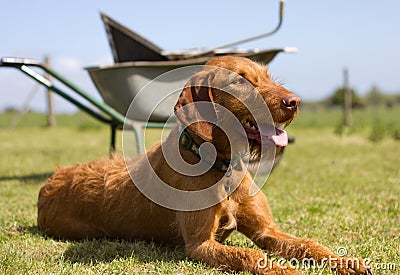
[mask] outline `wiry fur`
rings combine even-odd
[[[308,257],[319,261],[330,256],[335,257],[333,253],[313,240],[300,239],[280,231],[273,221],[272,215],[264,195],[260,191],[254,196],[249,196],[249,189],[252,183],[250,175],[244,177],[230,197],[211,207],[196,211],[174,211],[160,206],[146,198],[137,188],[130,178],[128,170],[150,183],[155,180],[146,170],[147,159],[156,173],[165,183],[182,190],[201,190],[211,186],[223,177],[223,171],[213,168],[203,175],[192,177],[177,173],[167,163],[163,156],[160,143],[150,149],[147,153],[126,164],[122,158],[114,157],[58,169],[40,191],[38,205],[38,226],[41,231],[58,238],[75,240],[106,237],[151,240],[166,243],[184,245],[189,258],[207,263],[211,266],[236,271],[248,271],[255,274],[301,274],[301,272],[286,266],[284,270],[275,263],[267,263],[265,268],[259,267],[260,259],[264,258],[263,252],[253,249],[227,246],[220,243],[234,230],[238,230],[267,252],[279,257],[302,259]],[[279,102],[292,93],[271,81],[264,67],[243,58],[224,57],[212,60],[209,65],[223,67],[241,74],[254,85],[270,107],[275,122],[288,123],[294,118],[295,110],[284,109]],[[232,109],[237,116],[250,116],[236,102],[229,98],[229,105],[225,101],[224,94],[212,92],[215,101]],[[338,269],[340,274],[373,274],[363,267],[353,269],[344,267]],[[188,163],[196,163],[199,159],[191,152],[180,148],[182,157]],[[165,141],[166,145],[177,140],[179,133],[176,127]],[[211,140],[217,148],[218,152],[224,155],[223,143]],[[190,130],[197,141],[202,141],[195,127]],[[225,192],[222,185],[215,196],[223,196]],[[208,136],[213,138],[214,132]],[[181,97],[187,96],[183,93]]]

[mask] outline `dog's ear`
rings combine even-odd
[[[214,106],[214,102],[212,82],[215,76],[214,70],[208,70],[206,71],[202,71],[191,77],[183,89],[174,108],[175,114],[180,121],[198,136],[207,141],[212,141],[213,137],[213,129],[215,128],[216,118],[216,114]]]

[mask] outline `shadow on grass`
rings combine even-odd
[[[146,241],[133,241],[109,239],[98,239],[78,241],[65,241],[48,236],[38,230],[35,224],[30,226],[20,226],[16,229],[18,234],[28,234],[37,236],[46,239],[64,243],[68,245],[67,249],[62,254],[61,260],[71,264],[78,263],[88,265],[95,265],[103,263],[110,263],[115,260],[119,260],[132,259],[137,262],[146,263],[163,262],[165,263],[181,261],[187,259],[185,252],[184,246],[175,246]],[[234,241],[227,239],[224,243],[225,245],[241,247],[245,247],[257,249],[256,245],[250,241]]]
[[[161,244],[157,244],[152,242],[140,241],[111,240],[107,239],[101,239],[97,240],[88,240],[77,242],[71,242],[71,244],[63,254],[63,260],[72,263],[94,264],[101,263],[109,263],[116,259],[125,259],[132,258],[138,261],[146,263],[148,262],[161,261],[166,262],[182,260],[186,258],[184,248],[179,246],[166,246]]]
[[[152,242],[144,241],[135,241],[104,239],[100,239],[77,241],[66,241],[54,239],[39,231],[37,225],[29,225],[25,226],[18,226],[15,230],[14,234],[28,234],[42,237],[46,239],[52,239],[59,242],[65,242],[70,244],[63,254],[63,260],[67,262],[88,264],[105,263],[111,262],[116,259],[122,259],[133,258],[141,262],[166,261],[164,262],[182,260],[186,258],[184,248],[183,246],[170,246]]]
[[[26,183],[38,182],[42,183],[54,173],[54,170],[53,172],[37,173],[25,175],[4,176],[0,176],[0,182],[2,181],[17,180],[21,182]]]
[[[8,227],[4,227],[2,230],[5,236],[14,237],[14,236],[29,235],[33,236],[44,237],[44,234],[37,229],[39,228],[35,225],[17,225],[15,224]]]
[[[132,258],[136,261],[146,263],[158,261],[167,262],[179,261],[186,259],[184,248],[183,246],[169,246],[157,243],[144,241],[133,241],[106,239],[101,239],[77,241],[66,241],[54,239],[52,237],[48,237],[40,231],[36,225],[30,225],[28,226],[19,226],[12,230],[8,230],[8,235],[14,235],[27,234],[37,236],[54,240],[58,242],[65,242],[69,245],[62,255],[62,260],[71,264],[78,263],[94,265],[102,263],[109,263],[115,260],[121,260]]]
[[[29,226],[22,226],[18,227],[18,231],[21,233],[28,234],[32,235],[43,236],[43,233],[39,231],[38,227],[36,225],[33,225]]]

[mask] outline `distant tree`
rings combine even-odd
[[[333,93],[326,101],[328,105],[333,106],[340,106],[344,105],[344,91],[345,91],[343,87],[339,87],[341,88],[337,88]],[[350,89],[350,90],[352,94],[352,103],[353,107],[355,107],[363,105],[359,97],[354,89]]]
[[[4,112],[7,113],[13,113],[18,111],[16,107],[12,106],[8,106],[4,108]]]

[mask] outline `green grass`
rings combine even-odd
[[[400,142],[387,133],[377,142],[370,142],[369,135],[373,128],[373,117],[379,118],[385,131],[400,126],[399,109],[374,111],[364,110],[354,115],[355,130],[348,135],[335,135],[334,130],[341,118],[339,111],[303,111],[288,131],[296,137],[296,143],[288,147],[281,163],[269,178],[263,189],[268,199],[276,221],[284,231],[302,237],[314,238],[334,251],[339,247],[345,247],[351,255],[371,258],[375,264],[396,263],[397,271],[379,271],[375,274],[398,274],[400,269],[400,160]],[[0,122],[0,274],[201,274],[226,274],[217,270],[187,259],[182,248],[163,246],[152,243],[103,240],[75,242],[59,241],[44,236],[36,230],[36,204],[38,191],[48,176],[60,165],[67,165],[91,160],[108,154],[109,129],[82,114],[58,117],[58,126],[53,129],[44,128],[45,118],[39,114],[30,114],[23,118],[19,126],[11,131],[6,128],[11,118],[11,114],[1,114]],[[240,234],[234,234],[227,240],[227,244],[252,248],[252,243]],[[304,274],[316,274],[305,270]],[[332,274],[329,270],[320,274]]]

